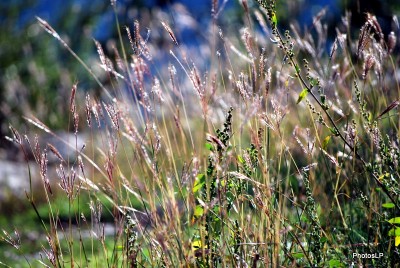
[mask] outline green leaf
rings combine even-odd
[[[331,259],[329,262],[329,266],[330,268],[334,268],[343,267],[343,265],[339,260],[335,259]]]
[[[245,162],[242,156],[238,155],[238,161],[242,164]]]
[[[391,175],[389,173],[385,173],[385,174],[380,175],[378,179],[379,181],[383,181],[381,180],[385,178],[385,177],[389,177]]]
[[[313,78],[311,78],[310,81],[310,85],[313,87],[317,85],[318,80],[317,80]]]
[[[192,189],[192,192],[195,193],[197,192],[204,186],[205,182],[205,175],[203,174],[198,174],[195,181],[194,185]]]
[[[303,89],[299,95],[299,97],[296,104],[298,104],[307,96],[308,92],[309,91],[305,88],[306,89]]]
[[[308,217],[304,214],[302,214],[300,220],[301,222],[308,223],[309,221]]]
[[[339,134],[335,128],[333,127],[329,127],[330,132],[335,136],[339,136]]]
[[[378,116],[378,119],[382,117],[383,115],[387,113],[393,109],[394,109],[400,104],[400,100],[397,100],[393,102]]]
[[[382,204],[383,209],[384,208],[386,208],[390,209],[395,207],[395,204],[391,203],[386,203]]]
[[[331,139],[331,135],[329,135],[326,137],[325,138],[322,143],[322,147],[325,151]]]
[[[295,69],[297,74],[300,74],[300,69],[299,65],[295,64]]]
[[[294,253],[292,254],[293,258],[298,259],[303,258],[304,257],[304,253],[300,252],[298,253]]]
[[[205,247],[203,247],[202,241],[201,240],[197,240],[193,242],[192,243],[192,249],[194,250],[202,248],[206,248],[207,248],[207,244]]]
[[[202,207],[199,205],[197,205],[194,211],[194,217],[198,218],[202,216],[204,214],[204,210],[203,207]]]
[[[271,18],[273,26],[276,27],[277,25],[277,17],[275,12],[273,13],[272,14],[272,18]]]
[[[390,223],[393,224],[400,224],[400,217],[397,217],[393,218],[387,221]]]
[[[396,227],[397,228],[393,228],[389,230],[388,235],[389,236],[400,236],[400,228]]]
[[[209,143],[205,143],[206,150],[207,149],[210,151],[214,151],[213,145]]]

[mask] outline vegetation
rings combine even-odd
[[[164,35],[164,45],[171,58],[170,66],[159,68],[155,62],[159,48],[137,20],[123,32],[116,15],[119,43],[107,50],[95,40],[101,72],[94,70],[74,52],[69,43],[45,20],[37,18],[38,24],[58,42],[96,83],[101,93],[93,95],[84,92],[79,83],[73,84],[67,104],[69,132],[75,135],[74,157],[67,158],[52,144],[40,144],[39,139],[20,134],[16,128],[10,127],[10,138],[26,156],[32,151],[41,180],[41,187],[35,186],[30,172],[31,188],[26,190],[27,203],[31,206],[32,216],[41,227],[36,239],[42,249],[31,253],[25,243],[32,243],[24,230],[4,229],[3,240],[16,249],[2,264],[10,266],[91,267],[250,267],[399,267],[400,219],[399,116],[395,108],[400,105],[395,33],[384,34],[376,17],[368,13],[356,39],[351,33],[349,13],[345,16],[333,43],[328,45],[322,10],[314,19],[312,28],[302,31],[294,25],[282,30],[274,1],[257,0],[258,6],[242,0],[244,28],[236,33],[218,27],[219,17],[224,15],[218,1],[212,1],[212,23],[206,33],[209,46],[195,54],[182,43],[171,21],[162,20],[154,31]],[[58,137],[52,129],[35,117],[26,117],[32,127]],[[80,132],[87,133],[87,144],[79,148],[77,140]],[[57,165],[48,165],[50,155],[56,156]],[[111,1],[112,8],[117,12],[117,1]],[[56,176],[50,176],[50,169],[56,169]],[[27,160],[27,169],[32,170],[32,164]]]

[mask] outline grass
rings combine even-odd
[[[347,267],[352,266],[397,267],[399,262],[399,166],[398,133],[399,119],[397,111],[399,92],[394,39],[384,37],[376,18],[369,13],[357,41],[348,27],[340,29],[330,51],[326,51],[327,35],[321,20],[323,15],[315,17],[312,30],[302,32],[293,25],[289,31],[280,29],[274,1],[258,1],[260,5],[251,7],[243,0],[244,28],[235,33],[218,30],[218,21],[223,12],[215,12],[208,34],[207,69],[197,68],[197,55],[188,54],[171,22],[164,20],[157,28],[169,43],[171,62],[168,67],[157,67],[158,47],[144,37],[138,20],[126,35],[119,31],[119,44],[107,51],[96,41],[102,73],[91,69],[47,22],[38,18],[39,24],[63,45],[97,83],[104,93],[100,98],[82,93],[78,83],[72,87],[69,102],[70,133],[86,132],[89,137],[87,146],[71,148],[77,157],[65,160],[54,146],[30,142],[42,182],[41,189],[29,189],[25,194],[41,228],[39,241],[42,257],[26,257],[27,266],[36,266],[41,262],[52,267],[279,267]],[[57,178],[48,178],[47,154],[58,156]],[[18,238],[18,232],[13,236],[6,230],[3,239],[22,253],[26,252]],[[11,126],[12,140],[24,150],[23,140],[28,139]],[[54,133],[38,119],[30,116],[28,122],[45,132]],[[113,226],[111,233],[104,234],[105,222]],[[361,257],[355,254],[374,254],[380,258]],[[213,11],[219,10],[218,1],[213,1]],[[38,196],[45,200],[43,205],[37,205]]]

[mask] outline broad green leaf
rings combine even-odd
[[[203,174],[198,174],[195,181],[194,185],[192,189],[192,192],[195,193],[199,191],[203,186],[205,183],[205,175]]]
[[[386,203],[382,204],[383,209],[384,208],[386,208],[390,209],[395,207],[395,204],[391,203]]]
[[[333,127],[329,127],[330,132],[335,136],[339,136],[339,134],[335,128]]]
[[[292,255],[295,259],[299,259],[304,257],[304,253],[300,252],[298,253],[293,253]]]
[[[326,137],[325,138],[322,143],[322,147],[325,151],[327,147],[327,146],[329,143],[331,139],[331,135],[329,135]]]
[[[200,240],[195,240],[197,241],[193,241],[192,244],[192,249],[194,250],[198,249],[203,248],[202,243],[202,241]],[[207,248],[207,245],[204,247]]]
[[[393,218],[387,221],[390,223],[393,224],[400,224],[400,217],[397,217]]]
[[[271,19],[274,27],[278,26],[277,25],[277,17],[275,12],[272,14],[272,18]]]
[[[396,227],[397,228],[393,228],[389,230],[388,236],[400,236],[400,228]]]
[[[317,85],[318,80],[317,80],[313,78],[311,78],[310,81],[310,85],[313,87]]]
[[[309,221],[308,217],[304,214],[302,214],[300,220],[301,222],[308,223]]]
[[[329,266],[330,268],[334,268],[343,267],[343,265],[339,260],[335,259],[331,259],[329,262]]]
[[[199,205],[197,205],[194,211],[194,217],[198,218],[202,216],[204,214],[204,210],[203,207],[202,207]]]
[[[295,69],[297,74],[300,74],[300,69],[299,65],[295,64]]]
[[[205,147],[210,151],[214,151],[213,145],[209,143],[205,143]]]
[[[226,183],[226,181],[224,178],[222,181],[221,179],[221,183],[220,181],[222,187],[225,187]]]
[[[308,90],[305,88],[306,89],[303,89],[299,95],[297,102],[298,105],[307,95],[308,93]]]
[[[400,243],[400,236],[396,236],[395,239],[395,246],[397,247]]]
[[[386,177],[389,177],[391,175],[389,173],[385,173],[385,174],[380,175],[378,179],[380,181]]]

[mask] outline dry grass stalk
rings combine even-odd
[[[50,182],[47,176],[48,162],[46,149],[41,155],[39,166],[40,170],[40,175],[47,191],[51,194],[53,194],[51,189]]]
[[[158,98],[159,102],[165,102],[165,100],[163,96],[161,88],[159,79],[158,78],[154,78],[153,80],[152,93]]]
[[[323,149],[321,149],[321,150],[331,163],[335,165],[338,169],[340,166],[337,160],[334,156],[331,155]]]
[[[34,140],[34,145],[33,154],[36,162],[40,167],[41,163],[41,152],[39,143],[39,139],[38,135],[35,135]]]
[[[18,232],[16,228],[14,231],[15,238],[10,235],[7,231],[3,230],[2,230],[5,237],[1,237],[3,241],[7,242],[9,244],[18,250],[19,249],[20,249],[21,244],[21,240],[19,232]]]
[[[111,120],[112,125],[115,130],[118,131],[119,131],[120,127],[119,121],[120,113],[117,105],[115,104],[114,103],[109,105],[103,102],[103,105],[107,113],[107,114]]]
[[[164,28],[168,33],[170,37],[175,44],[176,45],[178,45],[178,43],[174,33],[171,28],[166,22],[162,21],[161,23]]]
[[[59,168],[56,169],[57,174],[60,179],[60,181],[59,185],[61,188],[66,194],[69,200],[72,200],[76,198],[79,193],[79,191],[80,187],[79,186],[75,192],[75,184],[77,176],[76,172],[73,167],[67,175],[65,171],[63,164],[59,164]]]
[[[220,149],[224,149],[226,147],[221,140],[217,138],[217,137],[210,134],[207,134],[207,141],[208,141],[216,145]]]
[[[125,27],[125,28],[127,35],[128,38],[131,45],[132,51],[133,49],[133,54],[137,56],[139,55],[139,42],[138,38],[139,32],[139,26],[137,25],[136,24],[137,21],[135,21],[134,24],[134,33],[133,38],[129,27]]]
[[[335,40],[332,46],[329,57],[330,59],[331,60],[332,60],[334,56],[338,46],[338,40],[336,37]]]
[[[248,5],[247,0],[241,0],[241,2],[246,14],[251,14],[249,13],[249,9]]]
[[[59,41],[63,43],[65,43],[64,42],[56,31],[44,20],[39,17],[37,17],[35,18],[39,21],[39,25],[44,29],[51,35]]]
[[[193,86],[197,93],[201,100],[202,99],[203,99],[205,91],[203,85],[203,84],[199,75],[196,67],[194,65],[190,73],[190,78],[192,82]]]
[[[370,33],[372,26],[367,21],[366,25],[365,23],[361,29],[361,30],[358,42],[357,55],[361,55],[360,54],[365,48],[370,41]]]
[[[43,123],[37,118],[33,116],[30,116],[33,118],[23,117],[23,118],[30,123],[42,130],[46,132],[47,133],[51,133],[51,130]]]
[[[74,84],[71,90],[70,103],[70,110],[72,114],[73,118],[73,121],[75,133],[76,135],[78,132],[79,120],[79,116],[77,112],[75,96],[76,96],[77,84]]]
[[[49,143],[47,143],[47,146],[50,150],[61,162],[65,162],[64,159],[60,153],[56,148],[56,147]]]
[[[98,54],[100,59],[101,64],[105,66],[107,65],[106,57],[104,53],[104,51],[101,45],[98,41],[94,39],[95,45],[97,49]]]
[[[216,19],[216,16],[218,8],[218,2],[220,1],[216,0],[212,0],[212,5],[211,12],[212,18]]]
[[[362,78],[365,79],[370,69],[374,67],[377,62],[376,57],[370,54],[367,54],[366,58],[364,62],[363,73]]]
[[[103,117],[102,109],[101,105],[100,105],[95,100],[91,107],[91,111],[93,114],[97,123],[98,128],[102,127],[101,126],[101,120]]]
[[[177,73],[176,69],[174,65],[170,64],[168,68],[169,74],[169,79],[171,83],[172,91],[176,97],[180,98],[180,94],[177,88],[176,82],[175,81],[175,77]]]
[[[394,101],[390,104],[389,104],[387,108],[382,112],[381,113],[378,117],[377,119],[379,119],[384,115],[394,109],[398,107],[397,106],[400,104],[400,100],[395,100],[397,101]]]
[[[115,166],[112,160],[113,159],[109,159],[111,158],[107,156],[107,158],[105,162],[104,167],[106,171],[108,178],[109,182],[113,183],[114,174],[114,170]]]
[[[396,47],[397,39],[395,33],[392,31],[391,31],[388,37],[388,43],[387,48],[388,46],[388,52],[391,54],[395,48]]]
[[[87,123],[89,127],[90,129],[92,125],[91,110],[92,105],[91,103],[90,96],[88,93],[85,98],[85,111],[86,115]]]
[[[127,115],[123,114],[122,113],[121,118],[122,122],[125,127],[126,132],[123,133],[123,135],[136,145],[143,144],[143,143],[147,145],[147,141],[142,137],[140,135],[136,127],[135,127],[133,122]]]
[[[259,60],[259,74],[258,72],[259,77],[264,78],[265,74],[265,70],[266,66],[265,65],[267,61],[266,57],[266,53],[265,48],[262,48]]]
[[[118,69],[124,71],[126,71],[125,65],[119,53],[119,52],[115,46],[113,44],[112,48],[114,55],[116,64]]]
[[[133,39],[132,43],[131,43],[133,47],[132,48],[134,52],[135,55],[139,55],[140,53],[140,37],[141,39],[140,32],[140,25],[138,20],[135,20],[134,23]]]
[[[56,258],[56,251],[55,249],[56,247],[50,236],[46,236],[48,243],[50,247],[49,251],[48,249],[46,249],[43,245],[42,248],[43,252],[44,252],[46,257],[50,263],[54,266],[52,267],[57,267]],[[41,252],[40,255],[42,258]],[[43,258],[42,259],[43,261]]]
[[[251,34],[249,29],[247,27],[243,29],[242,39],[244,44],[245,44],[246,51],[247,51],[249,56],[251,59],[254,58],[254,40]]]
[[[380,43],[383,44],[384,40],[384,36],[381,28],[379,23],[376,18],[376,16],[372,15],[369,13],[367,13],[367,18],[366,23],[362,26],[358,42],[357,55],[360,56],[360,54],[367,46],[371,41],[372,37],[371,34],[375,34],[379,44]]]
[[[10,125],[9,127],[13,134],[13,141],[17,143],[18,145],[22,145],[22,139],[19,133],[15,128]]]
[[[260,11],[259,10],[255,10],[257,11],[254,11],[255,16],[258,22],[263,30],[263,32],[267,35],[271,34],[270,33],[269,29],[268,28],[267,23],[264,17]]]

